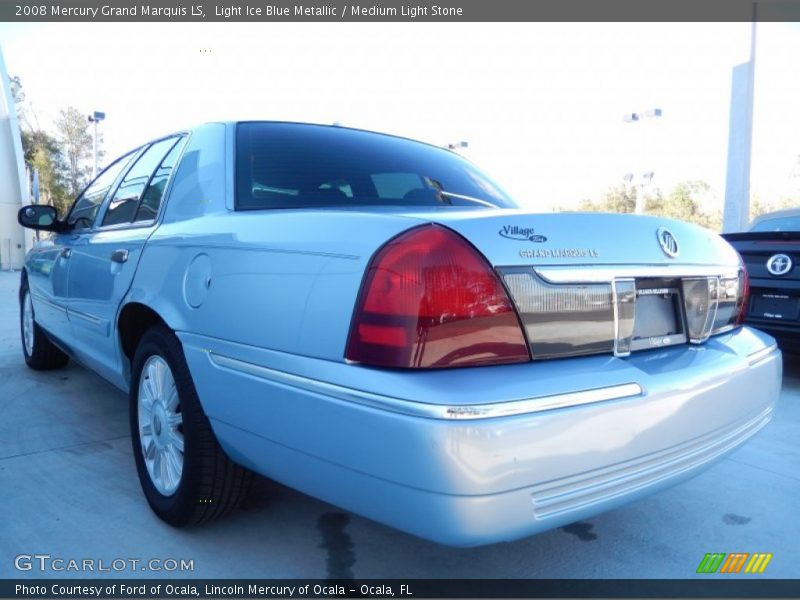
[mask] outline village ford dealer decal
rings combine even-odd
[[[600,255],[596,249],[586,248],[538,248],[534,249],[523,249],[518,252],[521,258],[596,258]],[[498,231],[499,235],[508,239],[520,241],[528,241],[536,243],[543,243],[548,241],[547,237],[540,234],[536,234],[534,228],[505,225]]]
[[[523,241],[529,241],[537,243],[542,243],[547,241],[547,236],[536,234],[534,228],[505,225],[498,233],[503,237],[514,240]]]

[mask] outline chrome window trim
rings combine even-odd
[[[122,223],[104,226],[82,232],[82,234],[89,233],[101,233],[117,231],[123,231],[135,229],[142,229],[151,228],[157,223],[154,219],[146,221]]]
[[[279,384],[300,389],[343,401],[410,416],[451,421],[485,419],[533,414],[615,400],[631,399],[645,395],[645,389],[637,382],[511,401],[455,406],[417,402],[360,390],[292,374],[232,358],[209,351],[207,356],[214,367],[224,368]]]
[[[184,131],[177,134],[184,139],[178,141],[179,144],[183,144],[174,166],[171,171],[163,193],[161,199],[158,213],[153,221],[146,221],[154,225],[159,225],[162,223],[166,210],[167,203],[175,180],[176,173],[185,155],[191,141],[192,135],[192,131]]]

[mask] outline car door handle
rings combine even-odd
[[[65,259],[69,259],[70,258],[72,253],[72,249],[68,247],[61,249],[61,251],[60,256]]]
[[[111,261],[118,263],[125,263],[128,259],[129,254],[128,250],[124,249],[118,249],[113,252],[111,256]]]

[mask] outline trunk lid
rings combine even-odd
[[[646,265],[676,267],[687,266],[738,267],[738,258],[735,251],[718,234],[689,223],[664,218],[625,214],[589,213],[550,213],[540,214],[514,210],[450,210],[403,212],[404,216],[435,222],[455,230],[477,247],[495,267],[529,265],[554,266],[581,265]],[[671,257],[661,246],[658,235],[660,228],[668,229],[676,242],[678,253]]]
[[[481,251],[501,276],[520,317],[533,358],[551,358],[604,353],[626,356],[635,351],[705,341],[710,335],[732,329],[742,309],[744,279],[736,251],[717,234],[697,226],[675,220],[635,215],[595,213],[532,214],[519,211],[445,211],[407,216],[429,220],[457,231]]]

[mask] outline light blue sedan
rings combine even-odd
[[[772,337],[740,324],[747,302],[747,275],[732,247],[714,233],[680,221],[631,215],[524,212],[474,165],[449,151],[402,138],[339,127],[276,122],[210,123],[145,144],[112,163],[81,194],[63,220],[49,206],[25,206],[18,216],[23,226],[54,232],[29,253],[20,283],[21,327],[25,360],[32,369],[58,368],[72,357],[130,394],[130,426],[138,474],[147,501],[160,518],[178,527],[229,513],[246,494],[253,471],[356,513],[439,543],[466,546],[511,540],[582,519],[682,481],[739,446],[769,422],[781,383],[782,359]]]

